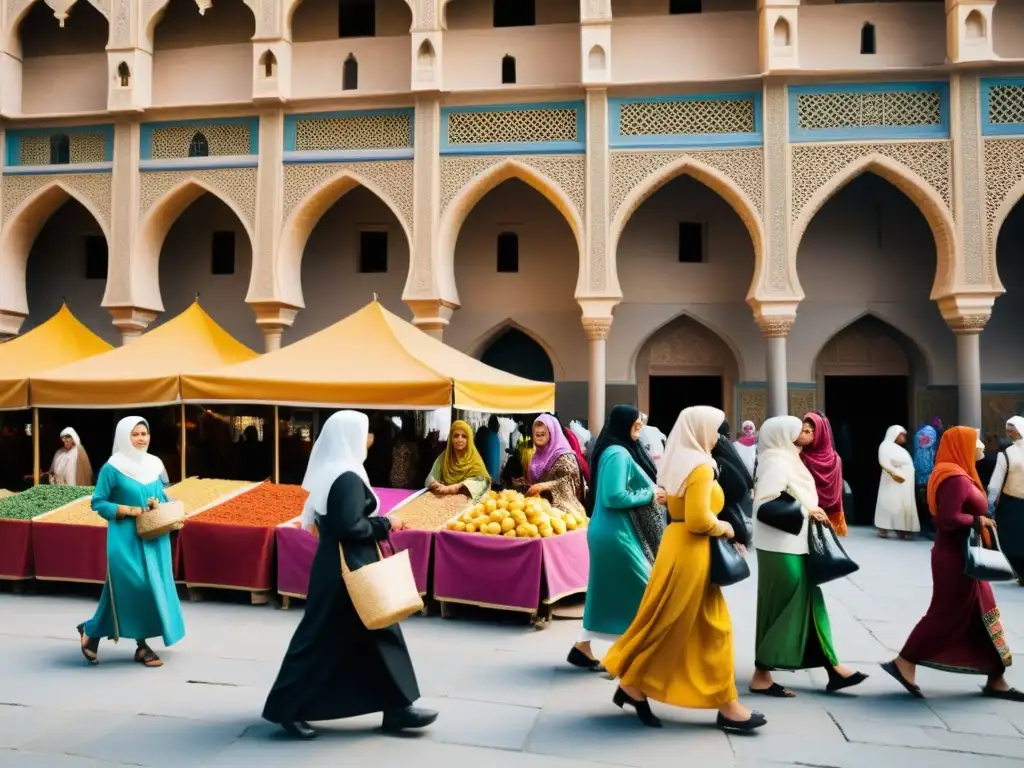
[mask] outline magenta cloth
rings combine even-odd
[[[578,438],[570,428],[569,430],[564,430],[565,436],[577,458],[578,465],[585,481],[589,485],[591,478],[590,470]]]
[[[747,420],[742,423],[741,431],[741,435],[737,442],[747,447],[756,445],[757,441],[756,425],[751,421]]]
[[[833,435],[828,419],[812,411],[804,417],[804,421],[810,421],[814,426],[814,436],[810,445],[804,447],[800,454],[801,459],[814,478],[819,499],[819,504],[825,511],[841,503],[843,491],[842,462],[834,447]]]
[[[542,448],[536,448],[529,469],[529,479],[531,483],[538,483],[545,475],[557,459],[564,455],[575,454],[558,421],[551,414],[542,414],[533,422],[543,424],[549,432],[549,442]]]
[[[295,527],[285,526],[276,529],[277,556],[277,589],[279,593],[302,598],[306,596],[313,559],[318,545],[318,539],[309,532]],[[417,571],[417,554],[408,546],[399,546],[398,549],[409,549],[417,585],[421,592],[425,592],[428,577],[432,537],[431,532],[411,531],[401,531],[391,535],[396,539],[407,534],[425,534],[427,539],[425,555],[426,559],[421,565],[422,573]],[[401,502],[416,492],[411,490],[374,488],[380,502],[379,514],[386,514]]]
[[[540,539],[543,552],[543,573],[544,601],[553,603],[565,597],[586,591],[589,577],[589,552],[586,530],[570,531],[562,535]]]
[[[32,522],[32,545],[36,579],[60,581],[104,583],[107,575],[106,548],[107,527],[103,526],[90,526],[61,523]]]
[[[30,520],[5,519],[0,519],[0,579],[24,579],[31,578],[33,574],[33,561],[31,543],[32,524]]]

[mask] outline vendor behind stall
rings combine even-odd
[[[481,499],[490,489],[491,479],[484,462],[473,441],[473,433],[469,424],[461,420],[452,423],[446,448],[434,463],[424,485],[437,495],[468,494],[474,502]]]
[[[549,414],[542,414],[535,422],[532,429],[535,451],[528,466],[527,480],[530,485],[525,494],[531,496],[546,495],[555,507],[564,511],[585,511],[582,502],[583,479],[579,460],[557,419]]]

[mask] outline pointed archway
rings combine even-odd
[[[543,347],[531,337],[516,327],[505,327],[487,346],[480,354],[480,360],[487,365],[517,376],[537,381],[555,382],[554,369],[551,359]]]

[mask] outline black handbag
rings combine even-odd
[[[854,574],[860,567],[848,556],[840,542],[839,538],[832,526],[813,519],[808,529],[808,572],[811,582],[815,585],[819,585]]]
[[[991,549],[985,547],[978,532],[973,529],[965,541],[965,575],[975,580],[991,582],[1013,581],[1018,578],[1010,563],[1001,550],[997,534],[994,527],[991,531],[993,538],[993,545]]]
[[[717,516],[719,520],[727,522],[731,525],[734,531],[734,537],[732,541],[746,547],[750,545],[752,539],[750,524],[747,519],[742,513],[739,505],[733,504],[727,504]]]
[[[710,584],[722,587],[731,586],[751,576],[750,570],[745,558],[736,548],[733,542],[722,536],[709,537],[710,555]]]
[[[757,519],[764,524],[792,535],[798,535],[803,527],[804,515],[801,503],[793,498],[790,494],[783,492],[780,496],[764,503],[759,507],[756,513]]]

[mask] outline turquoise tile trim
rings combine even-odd
[[[950,137],[949,84],[943,81],[908,83],[867,83],[802,86],[788,86],[789,110],[789,137],[791,142],[859,140],[944,139]],[[908,92],[938,92],[940,99],[940,122],[935,125],[918,125],[887,127],[879,126],[818,129],[803,129],[799,127],[797,106],[800,95],[838,93],[860,94],[881,93],[903,93]]]
[[[112,123],[80,126],[64,126],[45,128],[10,129],[6,131],[5,138],[6,147],[5,164],[5,174],[9,167],[20,166],[21,137],[25,136],[52,135],[64,134],[70,136],[76,134],[90,134],[101,133],[105,136],[104,159],[108,163],[113,161],[114,127]],[[62,169],[58,172],[70,172],[70,165],[51,166]],[[48,168],[49,166],[31,166],[37,169]],[[36,173],[54,172],[58,171],[40,171]]]
[[[985,136],[997,136],[1024,135],[1024,122],[1010,123],[991,123],[990,103],[992,90],[999,87],[1014,86],[1024,88],[1024,78],[982,78],[980,83],[981,93],[981,133]]]
[[[699,148],[754,147],[763,145],[763,125],[762,94],[758,92],[737,93],[697,94],[629,99],[617,98],[609,99],[609,123],[610,127],[609,144],[610,149],[623,149],[634,148],[654,149]],[[621,136],[621,110],[624,105],[643,103],[667,103],[688,101],[753,101],[755,130],[749,133],[709,134],[691,134],[628,136]]]
[[[112,162],[87,163],[60,165],[31,165],[5,166],[2,174],[6,176],[27,175],[73,174],[94,173],[111,173],[113,165]]]
[[[538,103],[441,108],[441,118],[440,155],[502,155],[525,154],[581,154],[586,152],[585,105],[583,101]],[[522,142],[475,144],[450,144],[448,134],[448,116],[457,113],[476,113],[545,110],[548,109],[573,109],[576,113],[576,141],[552,142]]]
[[[247,125],[249,129],[250,144],[249,155],[259,155],[259,117],[237,117],[235,118],[216,118],[189,120],[181,120],[147,123],[143,123],[140,128],[140,159],[144,161],[152,160],[152,139],[154,130],[182,126],[190,126],[198,128],[211,125]]]
[[[1019,383],[1004,383],[982,384],[981,388],[983,392],[1000,393],[1015,393],[1024,392],[1024,382]]]
[[[788,388],[792,390],[804,391],[817,390],[818,386],[816,382],[791,382],[788,383]]]
[[[408,108],[400,108],[396,109],[385,109],[312,113],[298,113],[285,115],[284,130],[284,153],[292,153],[297,152],[297,123],[304,120],[348,118],[371,117],[395,115],[407,115],[410,122],[410,152],[414,145],[415,137],[415,130],[414,109]],[[390,150],[369,149],[356,151],[373,152],[377,153]],[[354,150],[338,150],[348,152]]]

